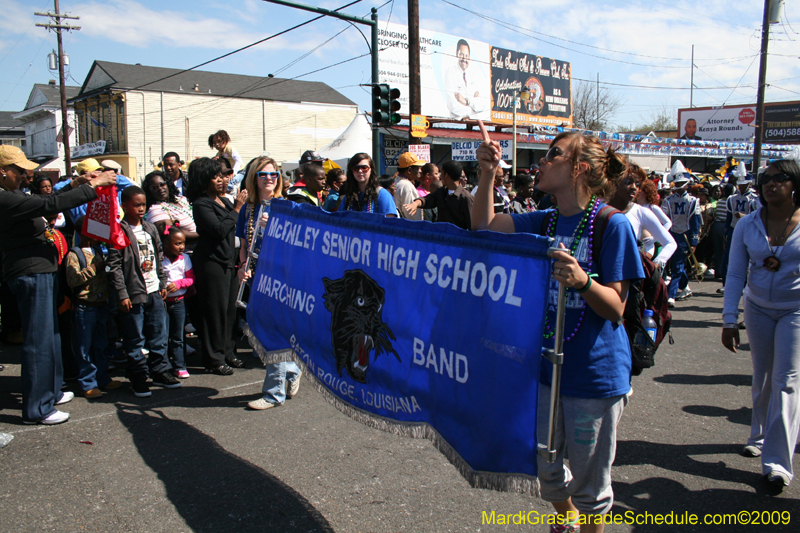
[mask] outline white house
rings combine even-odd
[[[25,107],[22,111],[14,113],[13,117],[23,123],[25,132],[25,151],[28,158],[43,165],[40,170],[64,173],[64,144],[58,141],[58,137],[62,122],[60,99],[60,89],[52,79],[48,84],[35,84],[30,94]],[[74,130],[75,116],[73,109],[68,105],[68,123],[71,132],[69,137],[70,145],[74,146],[77,141],[77,136]],[[81,88],[66,86],[66,93],[67,99],[77,95]]]

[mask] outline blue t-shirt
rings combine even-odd
[[[373,210],[371,212],[384,215],[398,215],[394,198],[390,192],[384,188],[380,188],[378,192],[378,197]],[[342,195],[338,211],[346,211],[346,197]],[[366,203],[363,197],[365,193],[359,193],[359,202],[364,206],[363,209],[366,213]]]
[[[561,389],[563,395],[584,398],[609,398],[630,392],[631,356],[629,341],[623,325],[613,323],[599,316],[586,304],[582,325],[573,339],[564,343],[564,364],[562,368]],[[616,214],[608,218],[599,253],[599,265],[593,263],[592,272],[600,274],[596,280],[603,284],[619,281],[644,278],[644,274],[638,249],[631,225],[625,216]],[[511,214],[517,232],[542,234],[542,224],[545,216],[550,216],[552,210],[521,214]],[[572,243],[572,235],[585,213],[581,212],[570,217],[558,216],[554,246],[561,242],[569,249]],[[565,338],[571,336],[580,317],[583,297],[570,288],[567,292],[567,306],[565,324]],[[547,310],[550,326],[554,330],[559,283],[551,277],[547,303]],[[586,230],[574,254],[581,267],[587,269],[591,252]],[[552,364],[542,357],[540,382],[549,386],[552,373]],[[545,346],[553,347],[553,338],[545,340]]]

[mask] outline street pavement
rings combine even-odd
[[[242,342],[239,351],[249,366],[228,377],[202,374],[198,358],[189,359],[191,376],[179,390],[154,387],[151,398],[137,399],[128,386],[91,401],[80,397],[61,407],[72,415],[68,423],[51,427],[22,425],[18,347],[0,347],[0,361],[6,368],[0,375],[0,432],[14,434],[13,442],[0,450],[0,532],[48,531],[217,532],[352,532],[549,531],[545,525],[499,525],[499,515],[518,515],[530,520],[552,511],[548,504],[532,496],[473,489],[429,441],[401,437],[360,425],[333,408],[305,377],[298,396],[279,408],[259,412],[246,410],[246,402],[258,398],[265,370]],[[762,479],[760,461],[738,455],[749,434],[751,365],[746,332],[742,332],[742,349],[734,355],[720,345],[722,296],[715,294],[718,282],[692,283],[696,295],[673,310],[673,346],[665,342],[657,352],[656,365],[633,380],[634,392],[619,425],[616,461],[612,470],[615,504],[612,513],[635,523],[606,527],[613,532],[707,531],[800,531],[800,481],[776,495]],[[657,518],[675,521],[691,513],[700,520],[727,520],[729,525],[656,525]],[[502,382],[485,384],[488,393],[505,394]],[[748,525],[730,525],[731,515],[752,522]],[[780,524],[754,525],[776,519]],[[485,523],[493,511],[495,523]]]

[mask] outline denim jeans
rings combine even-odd
[[[81,388],[84,392],[106,385],[111,381],[108,375],[108,361],[105,351],[108,344],[107,325],[109,314],[108,306],[95,307],[77,304],[73,312],[72,348],[78,362],[78,381]]]
[[[688,285],[689,279],[685,269],[685,264],[689,251],[689,247],[683,234],[679,234],[670,232],[671,236],[675,239],[678,247],[670,259],[671,271],[671,280],[668,289],[668,297],[674,299],[677,295],[679,289],[684,290]]]
[[[148,373],[148,366],[150,371],[157,374],[171,369],[167,353],[168,336],[167,331],[167,316],[165,303],[158,292],[147,294],[147,301],[142,304],[133,304],[129,313],[120,313],[123,339],[123,352],[127,355],[129,363],[127,373],[129,378],[135,375]],[[150,351],[148,359],[144,355],[141,348],[146,348]]]
[[[174,302],[167,302],[169,342],[169,348],[172,354],[175,370],[186,370],[185,357],[185,345],[184,332],[186,313],[185,298]]]
[[[54,404],[61,396],[61,388],[63,384],[63,366],[61,352],[61,346],[55,297],[57,286],[56,273],[45,273],[20,276],[6,280],[9,288],[16,298],[22,322],[23,338],[21,369],[22,395],[22,413],[24,421],[39,421],[51,415],[55,410]]]
[[[282,362],[280,363],[266,365],[266,376],[262,387],[263,397],[268,402],[279,405],[283,404],[286,399],[286,380],[293,381],[299,378],[300,370],[297,364],[293,362]]]

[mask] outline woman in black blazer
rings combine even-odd
[[[233,205],[225,196],[225,184],[219,161],[208,158],[200,158],[191,163],[188,170],[187,196],[193,207],[193,214],[199,236],[192,258],[197,280],[198,300],[201,304],[201,318],[199,332],[203,355],[203,363],[207,371],[222,375],[232,375],[232,367],[241,368],[245,364],[236,357],[235,346],[236,297],[238,292],[238,281],[235,271],[236,252],[234,235],[239,211],[247,200],[247,191],[240,191]]]

